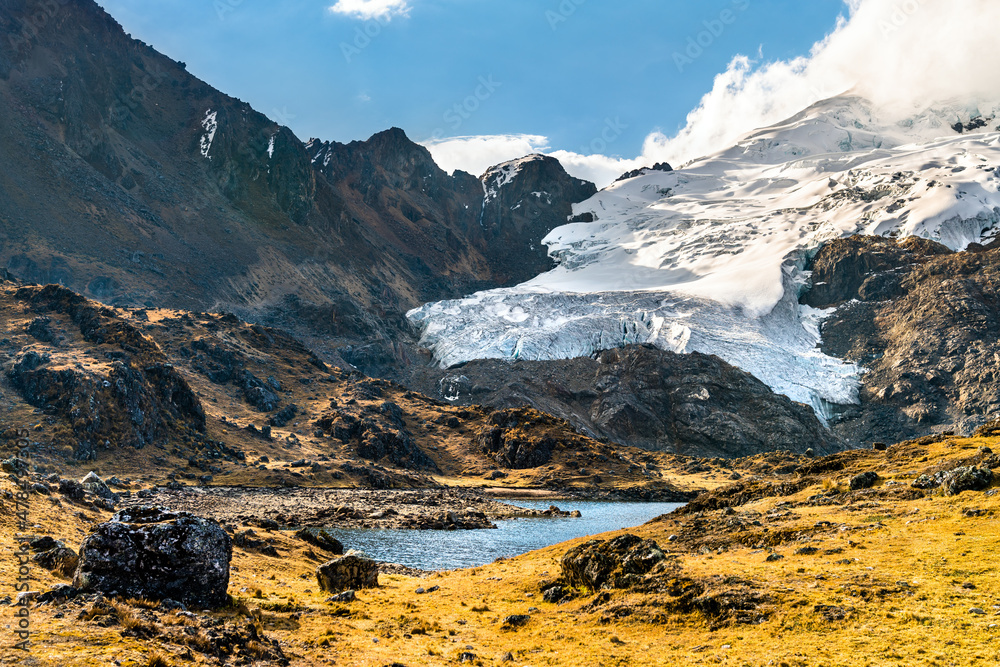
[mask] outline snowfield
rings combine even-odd
[[[802,270],[808,258],[829,240],[858,233],[931,238],[957,250],[990,235],[1000,218],[1000,121],[973,108],[950,104],[899,122],[881,119],[864,99],[844,96],[821,102],[781,124],[754,132],[729,150],[692,162],[673,172],[652,171],[615,184],[573,208],[575,214],[593,212],[596,222],[567,224],[552,231],[544,240],[559,267],[517,287],[480,292],[464,299],[427,304],[407,314],[442,367],[482,358],[541,359],[569,358],[631,343],[649,343],[678,352],[699,351],[716,355],[758,377],[776,391],[813,406],[820,416],[830,416],[832,404],[857,403],[859,369],[820,353],[818,326],[822,313],[797,304],[809,276]]]

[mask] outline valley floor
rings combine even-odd
[[[884,452],[856,451],[808,461],[783,474],[752,475],[703,495],[683,509],[626,532],[657,541],[671,567],[648,575],[630,589],[576,590],[571,601],[555,604],[544,601],[541,592],[561,577],[561,557],[582,539],[469,570],[381,575],[380,588],[358,591],[356,602],[338,603],[316,587],[315,567],[326,559],[289,531],[257,529],[280,553],[278,558],[236,546],[229,589],[235,604],[217,612],[178,613],[144,601],[120,601],[109,606],[88,595],[31,607],[33,642],[30,656],[11,649],[14,606],[0,606],[3,664],[46,665],[123,665],[278,664],[271,639],[292,665],[441,665],[445,664],[524,665],[986,665],[999,661],[1000,592],[994,563],[1000,540],[995,528],[1000,499],[994,488],[951,495],[912,488],[915,478],[965,465],[994,466],[1000,437],[932,438],[895,445]],[[94,522],[108,519],[108,512],[33,496],[30,517],[36,533],[54,536],[76,547]],[[13,596],[18,564],[13,553],[15,518],[12,504],[6,499],[0,511],[0,597]],[[32,588],[43,592],[66,580],[34,566]],[[849,490],[848,480],[867,470],[880,475],[873,488]],[[13,491],[12,482],[4,478],[1,491]]]

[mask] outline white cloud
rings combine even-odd
[[[331,12],[345,15],[354,18],[366,20],[374,19],[388,21],[397,16],[408,17],[411,8],[406,0],[339,0],[329,8]]]
[[[478,174],[495,163],[534,152],[547,152],[560,159],[570,173],[604,186],[625,171],[663,161],[678,165],[729,147],[751,131],[780,122],[816,102],[848,91],[868,98],[885,113],[905,118],[940,102],[959,100],[973,108],[978,104],[986,107],[1000,102],[1000,69],[990,65],[994,58],[996,25],[1000,25],[1000,3],[995,0],[844,0],[848,13],[828,36],[813,46],[808,57],[760,63],[746,56],[735,56],[726,71],[716,76],[712,88],[688,116],[686,126],[673,138],[656,131],[647,136],[640,156],[630,159],[547,150],[547,138],[530,135],[508,135],[447,139],[427,145],[436,159],[448,170],[459,168]]]
[[[535,135],[518,134],[516,135],[484,135],[452,138],[422,142],[427,147],[435,161],[443,170],[450,172],[459,169],[478,176],[494,165],[531,154],[545,152],[548,148],[548,141],[546,137]]]

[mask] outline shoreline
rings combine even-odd
[[[594,493],[589,491],[542,489],[465,488],[386,490],[358,489],[324,489],[297,487],[276,488],[228,486],[192,487],[173,489],[158,487],[122,498],[122,506],[157,505],[212,518],[225,525],[273,528],[342,528],[440,530],[472,530],[496,528],[495,522],[509,519],[567,517],[575,515],[572,505],[562,508],[552,505],[546,510],[520,508],[514,504],[518,500],[545,501],[568,503],[577,501],[618,502],[688,502],[672,493],[666,495],[635,490],[611,490]]]

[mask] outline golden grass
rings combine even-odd
[[[785,558],[767,563],[768,550],[732,541],[723,549],[699,550],[675,549],[680,576],[711,583],[715,591],[749,584],[767,600],[760,605],[763,621],[749,625],[723,621],[699,611],[670,612],[668,595],[613,591],[609,600],[592,607],[593,594],[557,606],[542,602],[539,583],[557,578],[560,558],[574,543],[563,544],[469,570],[437,573],[422,581],[395,575],[381,577],[382,588],[359,592],[355,603],[331,605],[316,584],[304,545],[287,533],[275,532],[281,560],[235,550],[230,586],[234,604],[211,615],[224,619],[255,619],[264,636],[278,640],[293,664],[374,667],[399,663],[414,667],[457,663],[459,654],[471,652],[482,665],[498,665],[509,651],[516,666],[675,665],[787,666],[986,666],[1000,662],[1000,590],[996,562],[1000,539],[995,523],[1000,513],[1000,495],[967,492],[955,497],[935,496],[909,501],[875,500],[878,505],[777,507],[784,501],[800,502],[831,487],[819,481],[791,497],[760,500],[740,509],[781,517],[762,521],[753,534],[783,536],[772,547]],[[133,636],[124,625],[138,622],[143,603],[112,601],[121,625],[101,628],[73,613],[56,619],[57,605],[35,607],[35,654],[42,663],[72,667],[120,661],[124,667],[144,667],[160,653],[167,664],[213,664],[197,651],[190,662],[179,658],[187,648]],[[997,448],[1000,439],[954,439],[946,442],[870,455],[859,463],[903,484],[925,468],[970,456],[981,444]],[[46,533],[76,545],[87,525],[65,510],[40,500],[34,504],[32,519]],[[693,517],[673,517],[628,531],[655,540],[667,551],[675,545],[666,540]],[[0,578],[12,577],[12,516],[0,509]],[[503,628],[504,617],[530,613],[531,621],[520,629]],[[706,535],[729,517],[723,510],[704,515]],[[39,591],[61,581],[49,573],[35,569]],[[843,620],[828,620],[821,611],[829,606],[843,610]],[[855,470],[838,471],[830,483],[843,485]],[[415,596],[416,586],[440,586],[434,593]],[[814,555],[795,555],[803,545],[819,549]],[[208,641],[200,631],[189,639],[194,646]],[[164,624],[185,622],[173,613],[162,618]],[[969,613],[974,606],[986,615]]]

